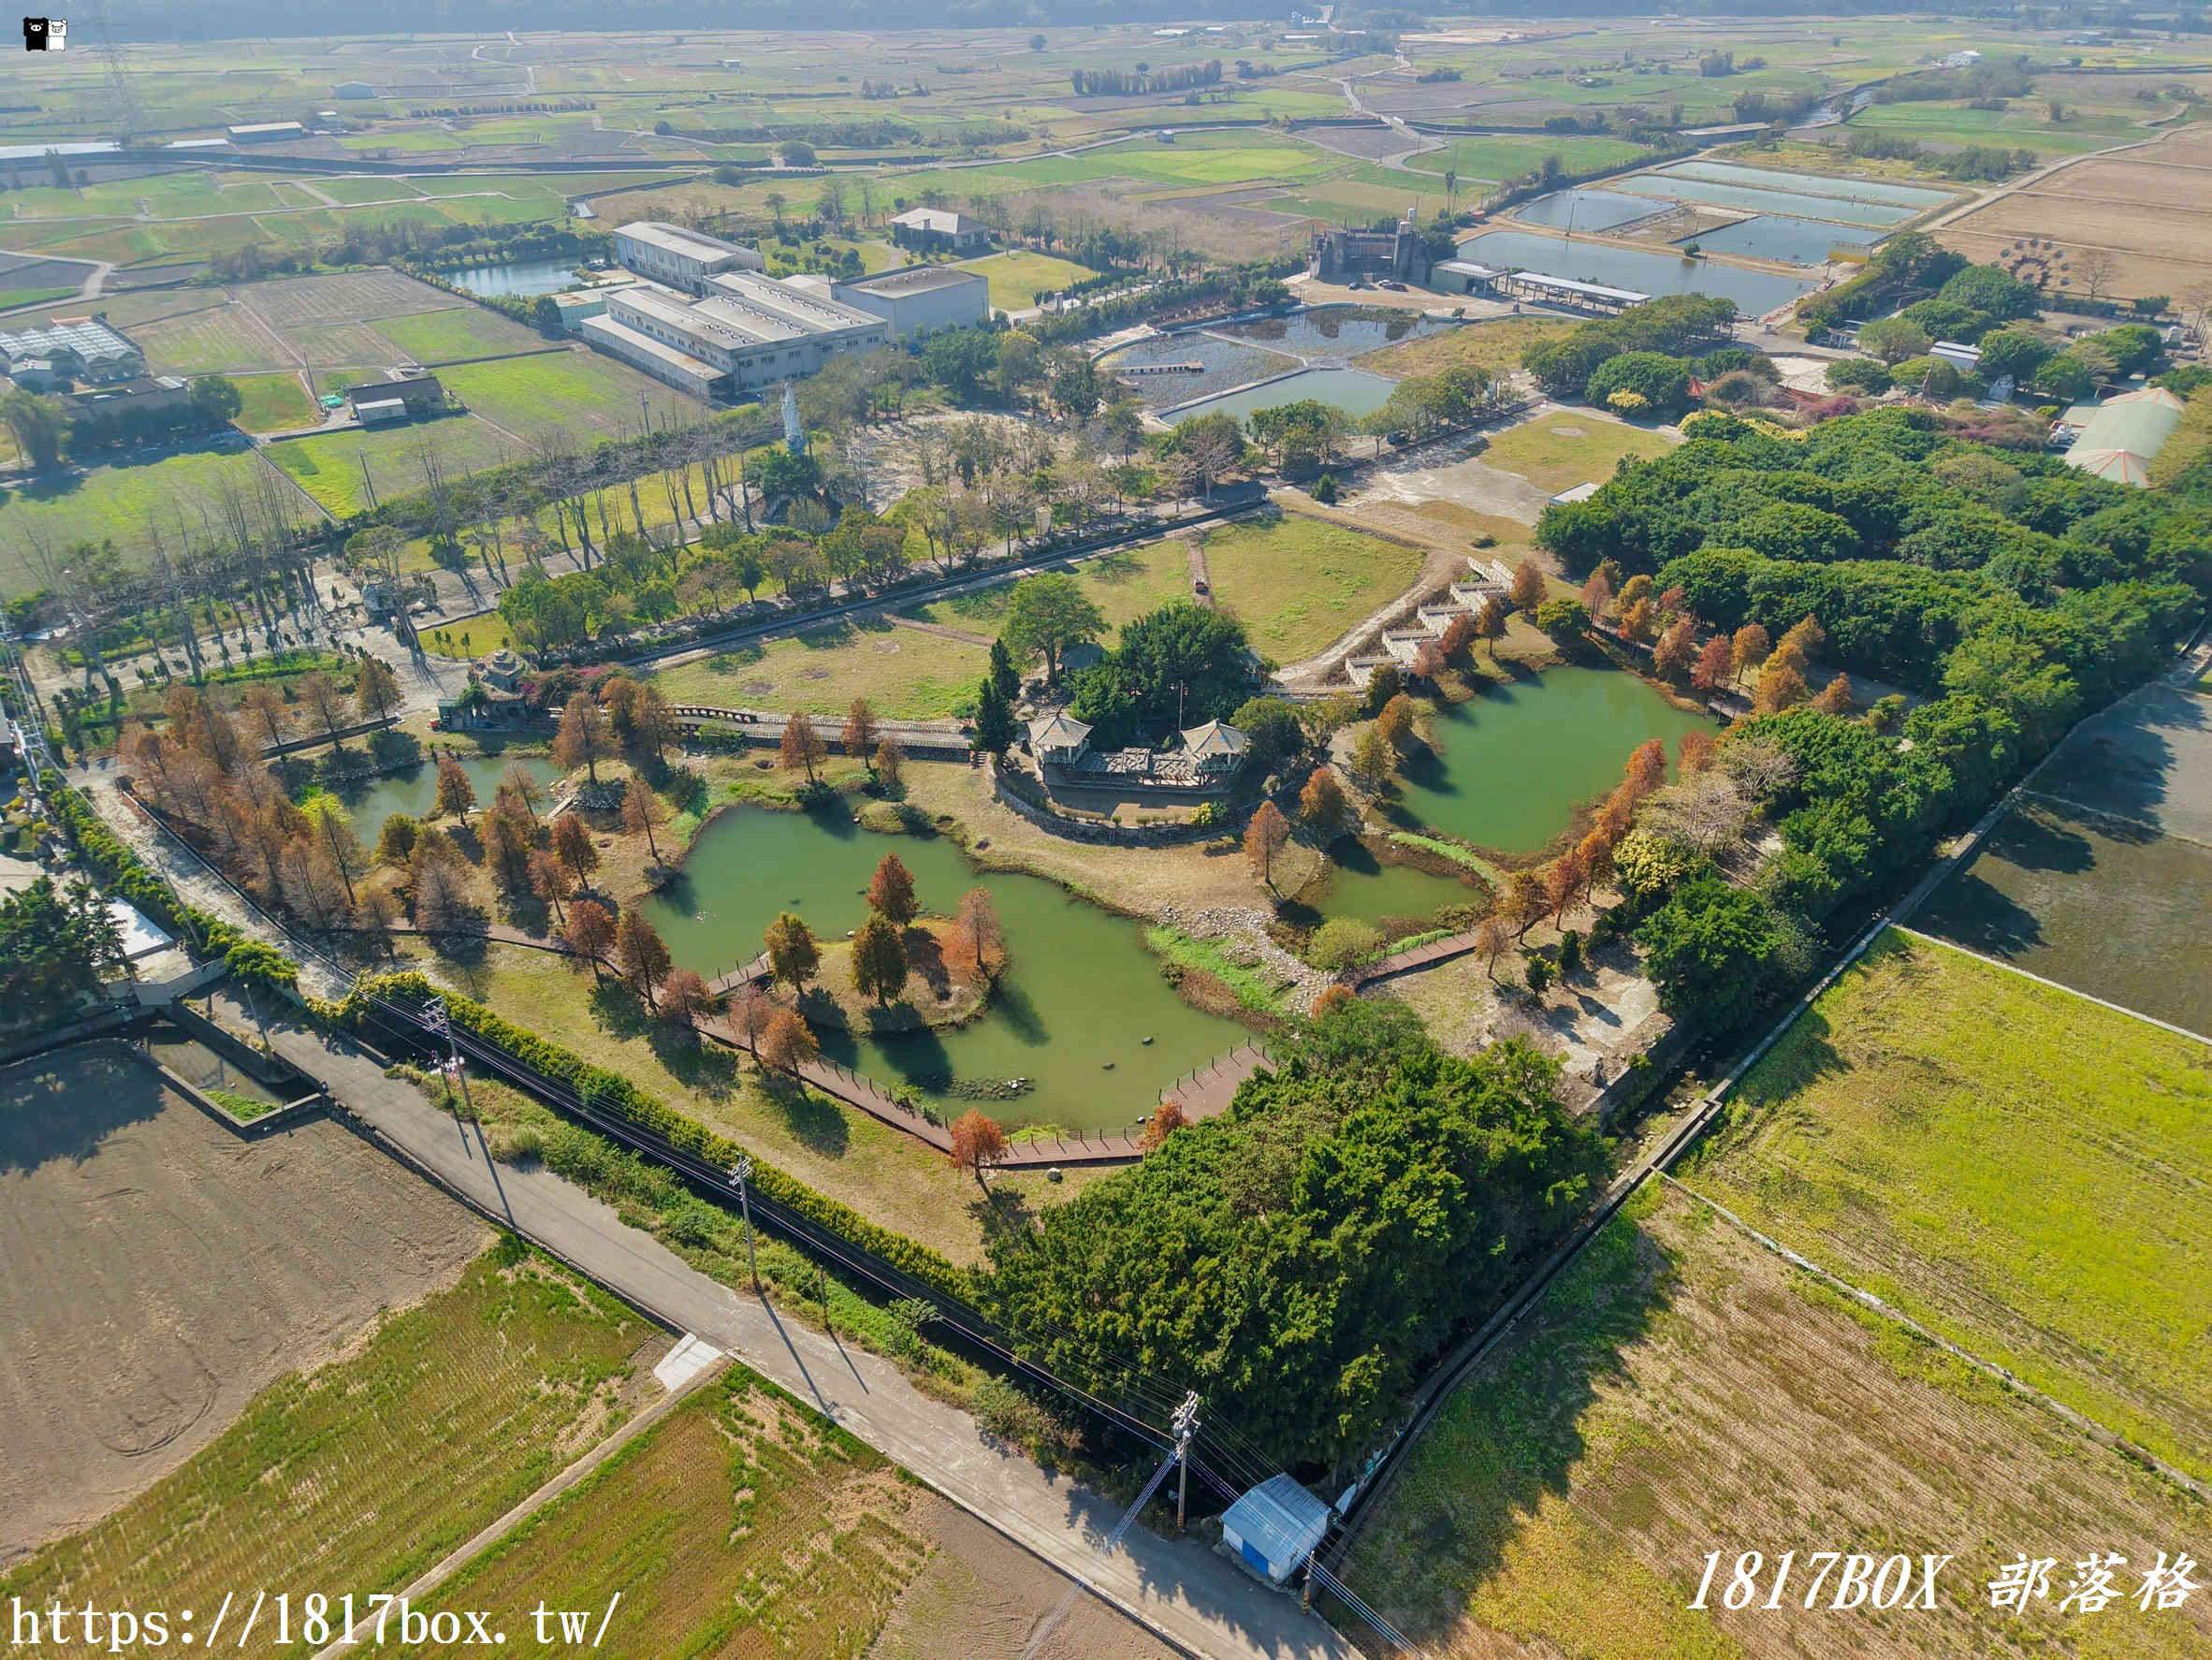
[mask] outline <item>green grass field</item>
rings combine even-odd
[[[1719,1660],[1730,1656],[1835,1653],[1961,1656],[2029,1652],[2181,1660],[2212,1641],[2212,1615],[2198,1608],[2146,1614],[2125,1600],[2090,1621],[2056,1613],[2067,1565],[2097,1550],[2151,1561],[2166,1535],[2191,1530],[2201,1510],[2183,1494],[1956,1360],[1796,1272],[1695,1202],[1653,1187],[1632,1201],[1498,1349],[1448,1401],[1386,1490],[1342,1576],[1427,1654],[1448,1660],[1528,1653],[1581,1660]],[[1950,1552],[1933,1611],[1838,1613],[1802,1608],[1815,1551],[1909,1552]],[[1778,1609],[1724,1608],[1724,1577],[1704,1609],[1692,1609],[1708,1552],[1718,1550],[1725,1575],[1740,1551],[1761,1551],[1768,1578],[1783,1552],[1797,1551],[1791,1594]],[[2022,1551],[2059,1558],[2048,1602],[2023,1616],[1991,1608],[1984,1584]]]
[[[1627,425],[1592,411],[1576,411],[1539,416],[1495,435],[1480,458],[1492,466],[1519,474],[1548,493],[1556,493],[1583,482],[1611,478],[1620,457],[1630,455],[1650,459],[1674,447],[1674,442],[1658,430]]]
[[[1111,632],[1171,601],[1190,598],[1187,557],[1180,541],[1169,541],[1085,560],[1072,572],[1087,596],[1100,609]],[[1008,583],[912,607],[901,615],[996,637],[1001,631],[1013,584]]]
[[[1244,621],[1254,650],[1285,664],[1311,656],[1411,584],[1425,560],[1423,551],[1314,519],[1288,515],[1272,520],[1240,522],[1211,531],[1204,546],[1215,601]]]
[[[410,493],[424,488],[419,454],[426,440],[433,444],[449,475],[519,457],[522,446],[471,415],[447,415],[434,420],[371,430],[350,430],[270,444],[264,453],[326,509],[340,517],[371,505],[362,472],[364,457],[377,498]],[[329,378],[332,386],[347,384],[358,377],[345,373]]]
[[[2186,1469],[2212,1474],[2212,1070],[2205,1046],[1928,941],[1891,932],[1803,1017],[1737,1090],[1724,1129],[1700,1148],[1682,1178],[1841,1276]]]
[[[561,351],[453,368],[440,377],[475,413],[525,438],[551,426],[563,427],[585,436],[640,430],[648,408],[656,426],[665,419],[696,420],[704,413],[700,403],[611,359],[589,352]]]
[[[322,412],[308,396],[295,374],[273,373],[239,377],[234,382],[241,394],[242,407],[235,424],[247,432],[261,433],[289,430],[310,425],[321,418]]]
[[[482,612],[431,623],[426,621],[421,632],[426,648],[439,654],[458,659],[473,659],[516,645],[506,621],[495,612]]]
[[[918,1487],[863,1443],[746,1371],[735,1370],[709,1381],[575,1488],[530,1518],[437,1591],[427,1607],[488,1611],[488,1625],[513,1635],[531,1630],[531,1610],[541,1604],[603,1609],[621,1595],[605,1639],[615,1653],[642,1655],[775,1653],[826,1656],[862,1653],[932,1551],[925,1530],[909,1524],[909,1508],[924,1502]]]
[[[2081,153],[2151,136],[2135,122],[2164,111],[2170,105],[2145,106],[2136,116],[2074,109],[2071,99],[2061,99],[2071,111],[2065,121],[2054,124],[2048,118],[2048,99],[2033,97],[2019,99],[2004,109],[1973,109],[1960,103],[1914,102],[1871,105],[1853,117],[1851,126],[1893,134],[1938,145],[1998,145],[2032,150],[2046,155]]]
[[[951,717],[971,705],[988,661],[986,648],[872,618],[797,637],[725,652],[657,677],[670,700],[756,708],[842,713],[855,698],[867,698],[880,716],[900,720]]]
[[[590,1285],[532,1257],[503,1264],[497,1249],[475,1260],[454,1289],[387,1318],[363,1344],[319,1370],[287,1376],[262,1392],[212,1445],[95,1528],[36,1553],[0,1578],[0,1602],[12,1595],[207,1609],[245,1587],[393,1592],[520,1500],[619,1421],[618,1399],[639,1346],[660,1334],[640,1317]]]
[[[112,540],[120,549],[143,547],[148,516],[158,516],[165,535],[174,536],[179,514],[196,525],[202,506],[212,512],[217,481],[227,476],[246,488],[259,461],[253,452],[242,450],[196,451],[139,463],[98,466],[89,473],[0,492],[0,585],[18,592],[29,578],[22,564],[22,526],[36,526],[58,547],[81,540]]]
[[[989,284],[989,302],[994,310],[1011,312],[1026,309],[1037,303],[1034,297],[1040,289],[1056,289],[1096,275],[1090,269],[1070,261],[1030,252],[1012,252],[964,263],[962,268],[985,275]]]
[[[496,313],[471,304],[459,308],[383,319],[376,329],[423,364],[436,365],[508,354],[560,350],[561,345]]]

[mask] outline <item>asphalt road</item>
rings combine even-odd
[[[381,1063],[358,1047],[298,1027],[270,1027],[276,1050],[327,1082],[342,1105],[405,1158],[473,1203],[669,1325],[698,1335],[795,1394],[1007,1536],[1117,1606],[1167,1640],[1210,1660],[1357,1660],[1356,1651],[1319,1619],[1302,1614],[1293,1596],[1265,1589],[1223,1557],[1193,1541],[1171,1541],[1136,1527],[1111,1559],[1098,1546],[1120,1519],[1119,1506],[994,1442],[968,1414],[921,1393],[893,1364],[779,1314],[766,1300],[734,1290],[690,1268],[649,1235],[624,1224],[613,1210],[540,1166],[520,1170],[492,1163],[479,1129],[433,1106],[411,1085],[385,1078]],[[216,995],[223,1019],[249,1030],[255,1019],[226,990]]]

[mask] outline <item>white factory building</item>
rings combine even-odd
[[[818,372],[829,358],[845,352],[872,350],[941,328],[980,325],[988,315],[988,283],[976,272],[924,266],[848,282],[809,275],[773,280],[761,272],[753,251],[665,226],[641,223],[616,231],[616,249],[626,268],[648,280],[626,287],[594,290],[592,306],[569,323],[583,340],[655,378],[703,399],[734,398]],[[751,267],[732,264],[738,255],[755,262]]]
[[[903,341],[944,328],[976,327],[985,321],[989,313],[987,280],[980,273],[953,267],[923,265],[888,271],[855,280],[833,280],[816,276],[795,276],[786,280],[791,285],[806,285],[844,305],[871,313],[888,323],[892,338]]]
[[[694,300],[642,284],[610,293],[604,314],[584,319],[578,331],[585,340],[663,381],[702,397],[733,396],[818,372],[827,359],[843,352],[873,350],[891,338],[882,318],[754,272],[739,271],[717,275],[706,297]]]
[[[626,269],[692,295],[702,294],[708,278],[730,271],[762,271],[765,262],[756,250],[674,225],[658,222],[632,222],[612,232],[618,260]]]

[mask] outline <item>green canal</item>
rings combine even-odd
[[[824,1056],[886,1083],[910,1085],[941,1112],[965,1110],[972,1092],[1025,1078],[1028,1087],[1012,1098],[971,1100],[1007,1125],[1040,1123],[1092,1131],[1128,1129],[1174,1078],[1224,1054],[1246,1038],[1243,1027],[1191,1008],[1167,982],[1134,924],[1073,896],[1043,878],[974,871],[953,841],[938,837],[885,836],[864,830],[839,804],[803,813],[735,806],[716,817],[694,840],[678,881],[643,905],[678,963],[713,977],[759,954],[765,927],[780,910],[793,910],[823,939],[840,939],[867,915],[864,891],[880,858],[895,852],[911,871],[924,911],[949,916],[968,888],[984,887],[993,896],[1010,954],[1010,968],[983,1014],[959,1028],[875,1037],[822,1029]]]

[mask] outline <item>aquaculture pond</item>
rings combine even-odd
[[[1768,211],[1826,219],[1863,227],[1886,229],[1915,216],[1922,210],[1905,205],[1872,203],[1790,191],[1771,190],[1666,174],[1646,174],[1623,182],[1622,189],[1634,193],[1760,212]]]
[[[464,291],[484,297],[532,297],[562,292],[575,287],[581,279],[572,260],[540,259],[464,268],[441,273],[448,281]]]
[[[1649,738],[1664,739],[1672,757],[1683,732],[1715,726],[1707,716],[1678,708],[1644,681],[1623,671],[1563,665],[1439,712],[1432,723],[1433,750],[1410,758],[1401,783],[1400,803],[1419,823],[1475,846],[1514,854],[1539,851],[1566,826],[1575,806],[1601,794],[1619,782],[1630,752]]]
[[[1256,342],[1297,357],[1310,365],[1346,362],[1364,353],[1387,345],[1461,327],[1457,322],[1396,308],[1318,307],[1287,315],[1223,325],[1211,331],[1239,342]]]
[[[1688,161],[1665,169],[1665,176],[1695,179],[1870,202],[1908,206],[1917,209],[1935,207],[1954,198],[1955,192],[1870,180],[1804,173],[1706,161]]]
[[[345,806],[360,837],[373,847],[386,819],[398,812],[420,818],[428,814],[435,799],[436,769],[433,760],[371,779],[328,787]],[[490,805],[498,783],[512,764],[518,760],[541,784],[548,785],[562,773],[542,755],[456,755],[474,787],[478,805]]]
[[[1098,362],[1102,373],[1159,366],[1198,365],[1196,372],[1167,366],[1162,372],[1128,375],[1127,383],[1142,407],[1158,409],[1297,370],[1297,359],[1254,342],[1232,340],[1201,331],[1189,331],[1140,342],[1108,354]]]
[[[1333,407],[1355,418],[1371,414],[1387,403],[1397,384],[1394,380],[1361,370],[1339,367],[1302,370],[1259,385],[1161,412],[1161,418],[1173,426],[1196,415],[1227,413],[1242,420],[1259,411],[1310,400]]]
[[[1579,188],[1554,192],[1516,207],[1511,215],[1517,221],[1565,230],[1603,231],[1666,211],[1647,197],[1599,189]]]
[[[1241,1026],[1193,1009],[1170,985],[1134,923],[1108,912],[1041,879],[1019,874],[978,874],[952,840],[938,837],[880,835],[863,830],[839,805],[802,814],[737,806],[718,815],[692,843],[680,880],[644,906],[678,963],[714,976],[758,954],[765,927],[780,910],[793,910],[824,940],[838,939],[866,917],[865,889],[880,857],[895,852],[910,868],[925,912],[951,915],[968,888],[991,892],[1010,954],[1010,968],[984,1013],[962,1027],[877,1038],[819,1028],[825,1056],[889,1084],[909,1084],[941,1109],[965,1110],[968,1093],[1025,1078],[1029,1087],[1013,1098],[972,1101],[1007,1124],[1041,1123],[1093,1131],[1127,1129],[1174,1078],[1228,1052],[1248,1036]]]
[[[1712,260],[1619,247],[1579,240],[1568,240],[1530,232],[1492,231],[1478,235],[1458,246],[1460,257],[1489,265],[1635,290],[1655,296],[1695,293],[1728,299],[1746,315],[1761,315],[1812,290],[1814,280],[1727,266]]]
[[[1677,240],[1697,242],[1704,252],[1730,254],[1808,266],[1825,264],[1831,249],[1845,245],[1865,252],[1875,234],[1861,228],[1784,215],[1762,214],[1716,229],[1708,229]]]

